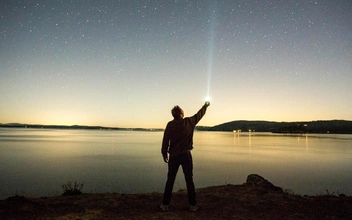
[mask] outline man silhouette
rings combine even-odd
[[[193,116],[184,118],[184,112],[179,106],[175,106],[171,111],[172,115],[174,119],[168,123],[164,132],[161,151],[164,160],[168,165],[168,171],[163,200],[160,208],[164,211],[168,210],[168,207],[171,200],[173,187],[176,176],[180,165],[182,166],[183,171],[187,187],[188,197],[188,201],[190,205],[190,211],[196,211],[199,207],[196,201],[195,187],[193,180],[193,162],[191,152],[193,148],[193,137],[195,126],[205,114],[207,108],[210,104],[209,102],[205,102],[201,109]]]

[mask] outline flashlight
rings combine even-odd
[[[210,96],[207,96],[205,99],[205,105],[209,106],[210,104],[210,100],[211,100]]]

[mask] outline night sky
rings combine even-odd
[[[208,93],[211,97],[211,105],[199,125],[211,126],[235,120],[302,121],[339,119],[352,120],[352,4],[351,0],[283,1],[225,0],[221,1],[201,0],[194,1],[170,0],[133,0],[109,1],[100,0],[62,1],[26,0],[22,1],[0,0],[0,124],[13,122],[39,124],[78,125],[95,125],[121,127],[163,128],[172,117],[170,111],[174,105],[180,105],[184,110],[186,116],[191,116],[202,106]]]

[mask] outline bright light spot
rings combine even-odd
[[[205,99],[205,101],[211,102],[209,101],[211,101],[211,97],[209,96],[208,95]]]

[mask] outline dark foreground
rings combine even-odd
[[[352,219],[352,197],[348,196],[304,196],[285,194],[279,187],[272,187],[258,186],[246,183],[242,185],[233,185],[217,186],[197,189],[197,198],[200,208],[197,212],[190,212],[187,202],[187,191],[181,191],[174,193],[169,211],[163,212],[158,209],[163,195],[159,193],[143,194],[84,194],[76,196],[60,196],[40,198],[28,198],[16,196],[0,201],[0,219],[203,219],[315,219]]]

